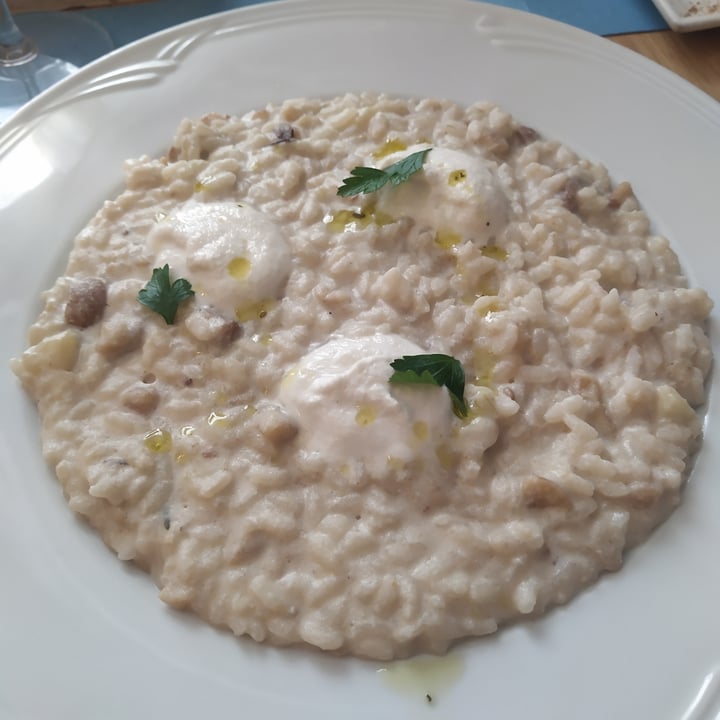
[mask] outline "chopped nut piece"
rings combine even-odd
[[[277,446],[285,444],[291,441],[298,434],[298,426],[281,408],[274,406],[269,406],[257,411],[256,420],[259,429],[264,437]]]
[[[87,278],[76,283],[71,287],[68,301],[65,310],[65,320],[68,324],[83,328],[93,325],[102,317],[107,301],[107,288],[105,282],[98,278]]]
[[[555,507],[560,508],[571,508],[571,503],[569,498],[566,494],[558,485],[542,477],[536,476],[525,481],[522,490],[522,496],[524,504],[529,508],[534,509],[543,509]]]
[[[616,186],[609,197],[608,206],[610,208],[616,209],[622,206],[623,203],[628,199],[635,196],[634,195],[631,184],[627,182],[622,182]]]
[[[34,376],[54,370],[62,370],[69,371],[73,370],[79,356],[80,342],[78,331],[68,329],[60,333],[45,338],[27,350],[23,356],[22,361],[15,370],[24,382],[32,382]]]
[[[567,182],[561,196],[563,205],[566,208],[571,212],[577,214],[579,208],[577,194],[583,185],[579,178],[575,177],[570,177]]]
[[[204,342],[213,342],[225,346],[240,337],[242,333],[242,327],[233,319],[225,318],[217,309],[210,307],[202,307],[193,311],[185,321],[186,328],[195,339]]]
[[[157,390],[142,384],[138,384],[129,388],[122,394],[121,399],[123,405],[128,409],[143,415],[148,415],[154,411],[158,404],[160,397]]]
[[[514,137],[521,143],[526,145],[539,139],[540,135],[537,131],[530,127],[521,125],[515,130]]]

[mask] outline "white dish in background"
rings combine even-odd
[[[676,31],[685,32],[707,29],[720,26],[720,0],[652,0],[671,28]]]
[[[452,670],[465,669],[454,683],[442,682],[442,668],[404,693],[377,671],[380,664],[331,657],[300,649],[279,650],[234,637],[162,606],[148,576],[120,563],[87,526],[73,518],[41,457],[36,415],[5,363],[24,348],[26,328],[40,307],[39,294],[63,268],[72,238],[99,206],[121,188],[123,158],[164,152],[180,119],[212,111],[241,112],[292,96],[328,95],[366,89],[407,95],[442,96],[466,103],[485,98],[499,103],[524,122],[607,165],[616,179],[629,179],[660,232],[669,236],[692,281],[720,300],[719,168],[720,106],[703,93],[655,64],[603,39],[533,15],[461,0],[293,0],[287,3],[260,5],[198,20],[133,44],[84,69],[29,104],[0,130],[0,316],[2,320],[0,390],[0,474],[3,492],[0,508],[0,717],[20,719],[168,717],[184,720],[201,716],[365,720],[477,717],[546,720],[708,720],[720,713],[720,574],[716,565],[720,537],[720,485],[716,480],[720,434],[715,421],[720,384],[712,383],[705,440],[681,507],[646,543],[631,554],[624,569],[540,621],[508,627],[495,636],[466,642],[453,652]],[[713,319],[713,351],[718,354],[717,329]],[[426,704],[425,691],[435,693],[433,706]]]

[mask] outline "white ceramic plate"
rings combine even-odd
[[[471,718],[557,720],[708,720],[720,711],[720,570],[720,487],[718,483],[717,383],[713,383],[705,442],[680,510],[628,559],[627,566],[563,608],[536,622],[510,627],[493,637],[464,643],[453,654],[464,672],[453,684],[442,680],[442,668],[403,692],[378,673],[378,664],[329,657],[305,650],[278,650],[239,640],[162,606],[148,577],[120,563],[85,525],[72,517],[41,457],[35,411],[8,370],[0,371],[0,718],[32,719],[248,717],[310,719]],[[462,0],[292,0],[205,18],[146,39],[97,62],[31,103],[0,131],[0,312],[2,364],[24,348],[25,330],[40,307],[39,294],[62,269],[73,237],[103,201],[120,189],[123,158],[163,152],[180,119],[212,111],[239,112],[291,96],[332,94],[367,89],[410,95],[444,96],[463,102],[491,98],[525,122],[608,165],[616,179],[630,179],[659,230],[671,238],[692,280],[719,298],[720,229],[720,107],[704,94],[652,63],[605,40],[538,17]]]
[[[673,30],[684,32],[707,29],[720,26],[720,0],[653,0],[655,5]]]

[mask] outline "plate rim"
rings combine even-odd
[[[454,6],[464,11],[471,7],[502,16],[530,19],[539,29],[554,30],[578,41],[582,38],[594,48],[603,48],[606,53],[615,54],[631,65],[645,69],[664,81],[669,89],[688,95],[711,115],[717,115],[716,121],[720,127],[720,103],[696,85],[664,66],[607,38],[558,20],[527,11],[475,0],[384,0],[367,0],[358,8],[353,0],[269,0],[206,15],[167,27],[131,42],[95,60],[33,98],[0,126],[0,159],[6,140],[22,131],[22,127],[32,122],[37,116],[53,108],[53,99],[70,94],[72,88],[111,69],[117,61],[136,52],[148,49],[158,43],[166,43],[176,36],[181,36],[189,30],[206,30],[235,17],[270,14],[294,7],[306,7],[317,13],[337,12],[341,7],[367,17],[369,12],[400,8],[409,14],[419,9],[437,11],[442,2],[447,9]],[[671,7],[671,0],[652,0],[663,14],[667,12],[674,22],[682,21]],[[716,22],[720,26],[720,11]]]

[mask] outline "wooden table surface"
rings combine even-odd
[[[720,28],[684,34],[667,31],[621,35],[609,37],[612,41],[631,49],[668,68],[691,82],[720,102]]]
[[[630,34],[611,36],[611,40],[641,54],[666,67],[693,83],[720,102],[720,28],[711,30],[682,34],[669,31]],[[9,0],[10,9],[16,12],[46,10],[59,10],[71,7],[93,7],[129,4],[143,0]]]

